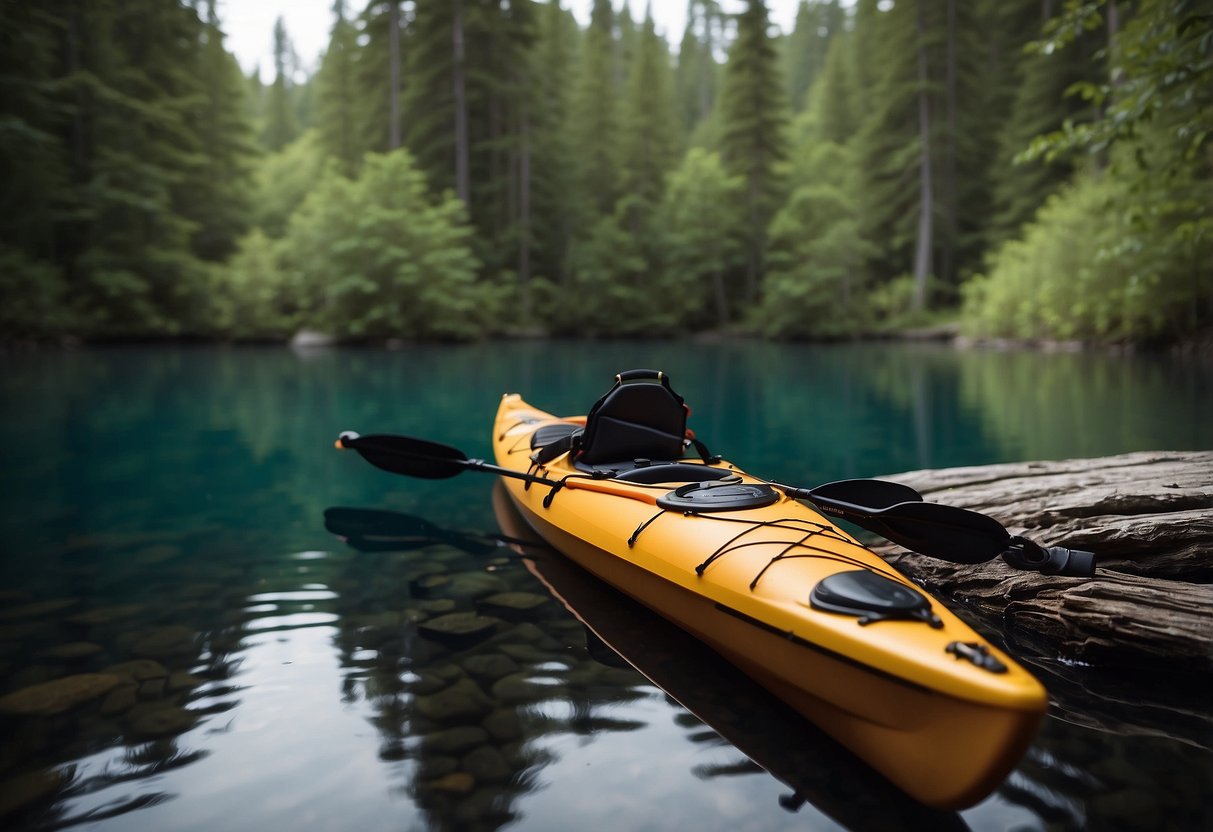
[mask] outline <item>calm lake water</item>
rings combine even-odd
[[[1213,390],[1209,366],[1149,356],[968,352],[917,345],[801,346],[755,344],[542,342],[372,350],[114,348],[7,356],[0,374],[0,485],[0,695],[73,676],[111,671],[122,683],[87,676],[69,691],[60,683],[0,714],[0,827],[22,830],[323,830],[522,829],[526,830],[1041,829],[1213,829],[1213,707],[1177,678],[1127,678],[1073,666],[1064,685],[1051,682],[1057,656],[1021,655],[1063,700],[1016,771],[984,803],[950,816],[917,807],[691,639],[539,547],[520,554],[497,543],[492,478],[472,473],[440,483],[395,478],[331,447],[341,429],[412,434],[489,456],[489,426],[500,394],[513,390],[554,413],[584,413],[623,368],[664,368],[694,410],[690,424],[711,447],[752,472],[800,485],[929,467],[1213,446]],[[497,621],[483,639],[453,644],[434,639],[425,622],[450,611],[476,611]],[[396,541],[342,540],[324,528],[331,508],[380,510],[391,514],[330,513],[330,522],[368,531],[378,522]],[[587,632],[583,619],[658,685]]]

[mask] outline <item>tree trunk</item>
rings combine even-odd
[[[925,23],[923,17],[923,0],[916,0],[916,14],[919,130],[920,134],[920,197],[918,229],[914,262],[914,289],[912,306],[915,311],[921,311],[926,306],[927,284],[931,271],[934,202],[932,186],[931,125],[927,85],[928,81],[927,56],[925,42]]]
[[[530,131],[529,112],[524,100],[522,107],[519,140],[518,187],[518,213],[517,222],[519,230],[518,269],[518,278],[524,319],[529,320],[531,315],[530,278],[531,218],[530,196],[531,182]]]
[[[942,261],[940,265],[940,277],[951,285],[957,285],[956,267],[959,230],[957,195],[957,57],[956,0],[948,0],[946,8],[947,30],[945,77],[946,81],[946,140],[943,177],[943,194],[946,216],[946,241],[942,248]]]
[[[389,122],[388,150],[393,150],[401,146],[400,85],[400,17],[399,0],[391,0],[389,7]]]
[[[455,132],[455,179],[456,195],[464,202],[465,206],[470,206],[469,146],[466,102],[463,5],[462,0],[453,0],[453,89]]]

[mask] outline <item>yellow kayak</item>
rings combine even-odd
[[[1006,777],[1028,746],[1048,705],[1047,692],[1033,676],[822,514],[719,457],[687,458],[676,413],[662,398],[672,392],[661,374],[638,371],[618,377],[616,387],[587,417],[560,418],[528,404],[517,393],[503,396],[492,432],[497,466],[532,476],[532,481],[502,477],[513,504],[538,534],[585,569],[696,636],[840,742],[909,795],[930,806],[959,809],[981,800]]]

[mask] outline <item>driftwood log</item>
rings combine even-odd
[[[928,500],[980,511],[999,520],[1011,534],[1024,534],[1042,545],[1084,549],[1096,553],[1096,575],[1089,579],[1053,577],[1012,569],[1000,560],[973,566],[958,565],[910,553],[890,544],[874,546],[883,556],[985,631],[1002,637],[1014,652],[1051,676],[1047,683],[1069,717],[1111,729],[1161,733],[1208,747],[1213,734],[1208,695],[1213,659],[1213,452],[1142,452],[1102,458],[1008,464],[903,473],[883,477],[915,488]]]

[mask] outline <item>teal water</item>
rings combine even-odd
[[[1069,691],[1064,715],[1051,717],[1021,765],[992,797],[958,815],[942,816],[916,808],[719,661],[598,584],[558,573],[559,560],[537,556],[532,566],[493,541],[492,478],[474,474],[436,483],[395,478],[331,447],[339,430],[405,433],[454,444],[474,456],[490,456],[488,426],[500,394],[514,390],[554,413],[584,413],[620,370],[644,365],[666,370],[694,410],[690,424],[711,447],[752,472],[797,485],[931,467],[1213,446],[1213,393],[1208,366],[1149,356],[966,352],[931,346],[545,342],[371,350],[115,348],[7,356],[0,377],[0,542],[0,696],[80,674],[116,672],[122,683],[54,713],[0,713],[0,826],[16,829],[182,830],[225,829],[743,829],[928,828],[1019,829],[1211,828],[1209,706],[1176,694],[1170,681],[1091,677]],[[408,514],[420,536],[389,551],[359,551],[326,531],[323,516],[330,507],[373,508]],[[500,622],[487,640],[453,647],[425,635],[424,623],[447,612],[476,610]],[[595,642],[549,588],[586,604],[577,614],[619,631],[612,644],[662,682],[662,690]],[[487,600],[505,591],[523,594],[522,609],[499,608]],[[28,710],[55,710],[48,693]]]

